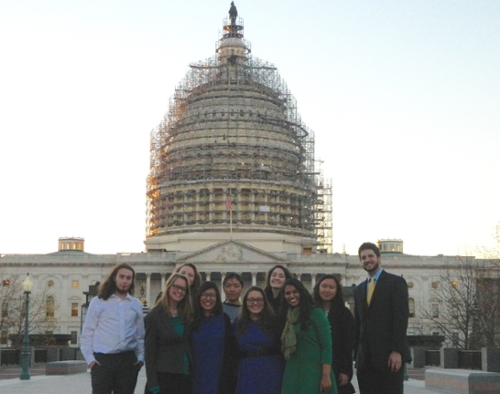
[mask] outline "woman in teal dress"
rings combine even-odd
[[[338,394],[337,388],[331,365],[332,361],[332,340],[328,320],[322,310],[314,307],[312,297],[301,282],[293,277],[285,281],[283,294],[284,300],[282,304],[281,319],[283,329],[281,337],[281,346],[285,359],[285,369],[282,384],[281,394],[316,394],[321,393]]]

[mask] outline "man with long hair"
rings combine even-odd
[[[135,272],[129,264],[122,263],[115,266],[98,289],[98,296],[91,301],[82,331],[81,340],[81,350],[91,371],[92,394],[133,394],[136,386],[138,372],[144,363],[144,325],[141,301],[133,296],[134,288]]]

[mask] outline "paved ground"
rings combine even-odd
[[[69,393],[78,394],[90,394],[90,373],[84,373],[62,376],[44,376],[44,365],[38,365],[30,369],[31,379],[26,381],[19,380],[20,371],[20,367],[4,367],[0,368],[0,394],[65,394]],[[405,394],[443,394],[443,392],[434,390],[426,389],[424,381],[420,380],[411,379],[405,383]],[[144,394],[144,388],[146,380],[144,368],[140,372],[135,394]],[[354,381],[357,392],[359,392],[356,381]]]

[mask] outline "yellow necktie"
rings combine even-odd
[[[375,280],[374,278],[370,278],[368,287],[367,298],[367,303],[369,307],[372,297],[375,287]]]

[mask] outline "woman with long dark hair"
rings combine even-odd
[[[264,292],[260,287],[253,286],[248,289],[243,298],[242,308],[239,316],[235,322],[234,327],[240,350],[240,364],[238,374],[236,394],[280,394],[283,369],[283,361],[280,350],[276,316]]]
[[[323,311],[319,308],[315,308],[310,294],[299,280],[292,278],[285,281],[283,293],[284,302],[283,302],[280,316],[283,328],[281,336],[281,347],[285,360],[285,368],[282,385],[282,394],[309,394],[320,393],[337,394],[337,388],[331,366],[332,360],[332,340],[328,321]]]
[[[191,344],[193,359],[193,394],[234,394],[236,379],[236,359],[238,352],[236,338],[232,329],[229,317],[223,312],[220,292],[215,282],[207,281],[201,285],[194,299],[194,308],[195,312],[191,340]]]
[[[332,367],[337,380],[339,394],[351,394],[356,392],[351,382],[353,374],[353,360],[352,355],[354,344],[354,319],[352,313],[345,305],[342,294],[342,287],[338,279],[333,275],[323,275],[316,284],[313,291],[313,299],[316,305],[324,311],[327,317],[331,327],[331,331],[333,348],[333,360]]]
[[[266,285],[264,289],[266,295],[271,305],[277,314],[280,308],[280,304],[282,299],[281,294],[284,284],[287,279],[292,278],[292,275],[288,269],[282,265],[276,265],[267,272],[266,278]]]
[[[190,328],[192,320],[192,314],[189,279],[185,276],[173,273],[167,281],[161,297],[153,308],[145,317],[146,334],[145,339],[145,352],[147,383],[147,389],[153,394],[191,394],[191,378],[190,374],[191,364],[191,353],[189,345]]]

